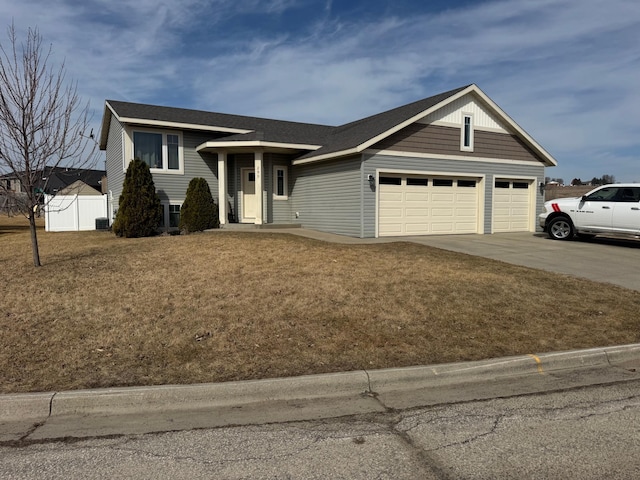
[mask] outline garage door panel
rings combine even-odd
[[[394,192],[382,191],[381,189],[380,196],[380,201],[391,202],[395,201],[396,202],[402,202],[403,200],[403,193],[401,192]]]
[[[467,202],[474,205],[476,204],[477,196],[477,194],[473,193],[456,193],[455,199],[457,203],[463,202]]]
[[[406,192],[405,195],[405,201],[410,202],[420,202],[420,203],[429,201],[429,195],[428,193],[420,192]]]
[[[459,207],[455,209],[455,213],[454,214],[456,218],[466,217],[467,218],[476,218],[476,209],[474,208],[465,208]]]
[[[424,211],[424,209],[411,209],[407,208],[404,212],[405,213],[404,218],[405,216],[406,221],[416,222],[417,221],[428,221],[430,217],[429,213]]]
[[[422,235],[429,233],[428,223],[420,223],[416,224],[408,223],[404,225],[406,225],[405,232],[406,234],[415,235]]]
[[[441,222],[443,223],[434,222],[431,226],[432,233],[439,234],[451,234],[455,233],[454,228],[454,223],[448,222]]]
[[[455,201],[455,197],[453,193],[454,192],[443,193],[437,192],[433,192],[431,196],[431,202],[436,203],[440,202],[449,204]],[[437,188],[439,187],[435,187],[433,188]]]
[[[383,232],[382,229],[380,233],[381,235],[392,236],[396,236],[404,234],[403,229],[403,224],[399,223],[395,224],[385,224]]]
[[[400,185],[379,184],[378,233],[382,236],[469,233],[477,233],[478,221],[479,189],[474,187],[476,180],[466,180],[464,186],[458,187],[458,182],[454,179],[441,177],[440,184],[445,180],[451,184],[434,186],[434,177],[411,175],[402,177]]]
[[[493,216],[493,231],[497,233],[502,232],[510,232],[529,231],[531,227],[531,199],[530,190],[533,185],[529,182],[506,180],[497,180],[494,187]],[[521,187],[528,183],[528,188]]]
[[[431,209],[431,216],[435,218],[440,217],[454,218],[453,217],[454,213],[454,209],[452,208],[435,208]]]
[[[395,208],[386,208],[380,210],[379,215],[380,217],[389,218],[397,218],[399,219],[403,217],[403,209],[399,208],[393,209]]]
[[[455,232],[458,233],[463,234],[467,234],[476,233],[476,224],[474,223],[460,223],[456,222],[455,227]]]

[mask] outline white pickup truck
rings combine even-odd
[[[601,235],[623,236],[634,238],[640,238],[640,183],[614,184],[601,186],[580,197],[556,199],[545,202],[545,212],[538,216],[539,224],[552,239],[563,240],[569,240],[575,235],[585,238]]]

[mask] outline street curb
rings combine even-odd
[[[205,384],[118,388],[64,392],[57,394],[52,401],[52,416],[83,415],[99,414],[104,415],[115,415],[172,410],[190,410],[268,402],[291,400],[353,396],[361,394],[367,390],[368,384],[366,372],[350,372],[283,378]]]
[[[117,415],[151,413],[165,411],[184,411],[220,407],[239,406],[272,402],[297,401],[331,398],[352,398],[368,394],[377,394],[476,382],[499,378],[547,374],[554,371],[590,367],[619,365],[632,361],[640,361],[640,344],[570,351],[534,354],[477,361],[368,371],[358,371],[258,380],[188,385],[169,385],[142,387],[129,387],[59,392],[0,395],[0,422],[30,421],[34,423],[42,422],[49,417],[92,415]]]
[[[15,421],[30,421],[33,423],[39,423],[49,418],[51,401],[55,393],[50,392],[44,393],[36,393],[16,394],[0,395],[0,422]]]

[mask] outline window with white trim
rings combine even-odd
[[[167,225],[169,229],[177,229],[179,226],[180,218],[181,204],[173,204],[161,203],[162,210],[162,214],[161,219],[160,228],[164,230]]]
[[[158,172],[179,173],[183,173],[183,158],[182,139],[179,132],[168,132],[144,130],[136,130],[132,132],[132,141],[133,145],[132,158],[140,159],[148,165],[152,171]]]
[[[463,114],[462,126],[461,133],[461,151],[467,151],[472,152],[474,148],[474,141],[473,116],[470,114]]]
[[[273,195],[274,199],[279,199],[284,200],[288,199],[288,183],[287,166],[279,166],[277,165],[273,167]]]

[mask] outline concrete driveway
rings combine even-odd
[[[402,237],[396,240],[404,240],[434,247],[493,259],[505,262],[589,279],[594,281],[610,283],[634,290],[640,291],[640,241],[597,238],[587,241],[576,240],[568,241],[551,240],[545,233],[506,233],[489,235],[457,235]]]
[[[251,231],[256,232],[277,232],[288,233],[328,242],[344,244],[366,244],[400,242],[411,242],[462,253],[494,259],[508,263],[576,276],[599,282],[610,283],[640,292],[640,241],[626,240],[598,237],[587,241],[583,240],[560,241],[551,239],[544,233],[504,233],[488,235],[446,235],[387,237],[360,239],[303,228],[271,228]]]

